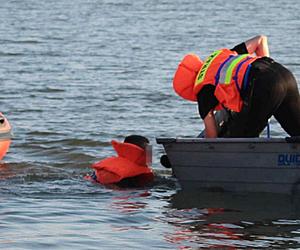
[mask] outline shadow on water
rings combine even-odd
[[[170,204],[172,208],[181,209],[186,209],[197,208],[202,209],[204,208],[221,211],[225,213],[217,213],[210,217],[210,220],[215,221],[221,220],[223,222],[235,222],[245,220],[252,221],[256,221],[285,218],[299,218],[300,212],[300,196],[294,196],[281,194],[261,193],[242,193],[220,192],[201,191],[179,190],[171,197]]]
[[[173,225],[175,229],[173,234],[165,235],[168,241],[190,247],[196,243],[199,247],[218,247],[227,249],[230,248],[236,249],[236,247],[249,248],[253,249],[287,247],[299,247],[300,241],[295,238],[295,235],[299,234],[300,197],[280,194],[258,193],[239,193],[202,191],[184,190],[179,190],[170,197],[169,205],[171,209],[166,212],[166,217],[169,223]]]

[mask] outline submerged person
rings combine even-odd
[[[176,93],[185,99],[197,102],[200,116],[203,119],[205,128],[205,137],[209,138],[222,137],[258,137],[268,123],[269,118],[273,115],[287,133],[291,136],[300,136],[300,98],[296,80],[292,73],[286,68],[269,57],[269,50],[266,36],[260,35],[247,40],[231,49],[222,49],[215,51],[202,62],[199,57],[193,54],[189,54],[185,56],[179,65],[173,80],[173,86]],[[227,110],[227,119],[219,133],[218,133],[214,110]]]
[[[111,143],[117,154],[117,156],[109,157],[98,162],[92,165],[92,167],[94,170],[93,174],[85,177],[85,179],[92,180],[100,183],[105,185],[114,184],[123,187],[141,187],[146,185],[152,182],[154,178],[154,174],[150,167],[151,161],[151,152],[148,150],[150,146],[149,141],[146,137],[138,135],[130,135],[125,138],[123,142],[118,142],[113,139]]]

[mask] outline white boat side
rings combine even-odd
[[[6,140],[10,140],[12,137],[12,129],[10,124],[4,115],[0,112],[0,141]]]

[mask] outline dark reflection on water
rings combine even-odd
[[[171,209],[166,212],[166,220],[176,228],[175,232],[166,235],[167,240],[180,244],[186,247],[191,247],[195,244],[202,247],[208,247],[212,245],[222,248],[255,248],[259,249],[264,248],[296,248],[300,246],[299,231],[300,202],[299,197],[295,197],[287,195],[272,194],[236,193],[199,191],[197,192],[181,190],[171,196],[170,203]]]

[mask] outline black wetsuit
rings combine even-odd
[[[248,88],[242,93],[243,105],[241,112],[229,112],[229,118],[225,125],[226,126],[218,136],[221,137],[258,137],[267,124],[269,118],[273,115],[287,133],[292,136],[300,136],[300,98],[296,80],[291,72],[280,64],[268,57],[262,57],[252,63],[249,78]],[[214,95],[215,86],[211,85],[205,85],[197,95],[199,114],[203,120],[210,110],[214,109],[219,102]],[[248,54],[245,42],[234,47],[232,50],[240,54]]]

